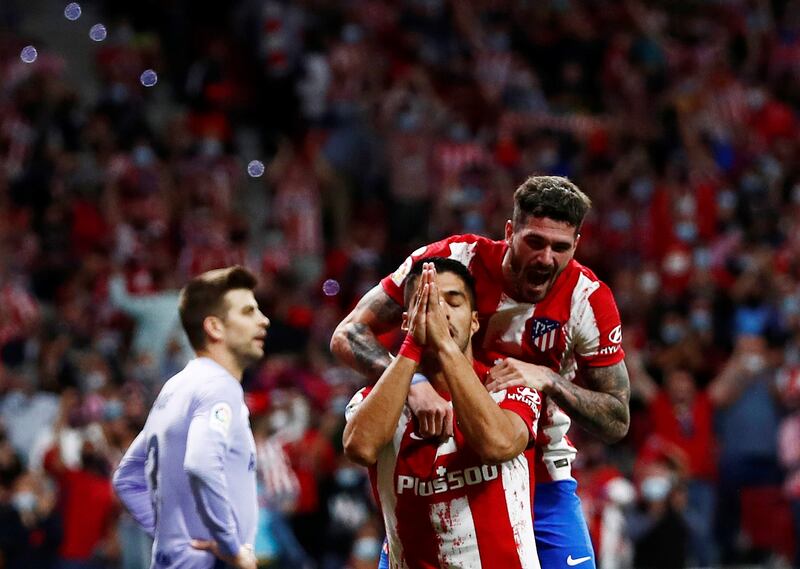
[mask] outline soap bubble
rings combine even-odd
[[[333,296],[337,295],[340,291],[340,284],[336,280],[332,279],[328,279],[324,281],[322,288],[323,292],[326,296]]]
[[[80,4],[73,2],[65,7],[64,11],[64,15],[69,21],[74,21],[80,18],[82,12]]]
[[[247,171],[250,176],[256,178],[260,177],[265,173],[265,167],[262,161],[257,160],[253,160],[248,163],[247,167]]]
[[[20,59],[25,63],[32,63],[36,60],[38,56],[38,52],[34,46],[28,45],[22,49],[20,55]]]
[[[96,42],[100,42],[106,39],[107,35],[107,29],[103,24],[99,23],[91,27],[89,32],[89,36],[92,40]]]
[[[157,73],[151,69],[147,69],[141,74],[140,79],[141,84],[146,87],[152,87],[157,83],[158,79]]]

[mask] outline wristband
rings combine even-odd
[[[429,382],[428,378],[424,375],[421,373],[415,373],[412,377],[412,379],[410,385],[415,385],[419,383],[425,382]]]
[[[416,362],[416,363],[420,363],[422,351],[422,347],[418,344],[416,342],[411,334],[408,334],[405,339],[398,352],[398,356],[403,356]]]

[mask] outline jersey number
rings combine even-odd
[[[159,460],[159,445],[157,436],[154,435],[150,437],[147,445],[146,462],[146,477],[151,498],[155,521],[157,522],[160,501],[159,496],[158,480]]]

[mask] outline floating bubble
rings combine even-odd
[[[336,280],[332,279],[327,279],[323,284],[322,288],[323,292],[326,296],[333,296],[337,295],[340,291],[340,284]]]
[[[24,47],[21,51],[20,55],[20,59],[25,63],[32,63],[36,60],[38,56],[38,52],[34,46],[30,45]]]
[[[158,79],[157,73],[151,69],[147,69],[141,74],[140,79],[141,84],[146,87],[152,87],[157,83]]]
[[[247,167],[247,171],[250,176],[256,178],[260,177],[265,173],[265,167],[262,161],[257,160],[253,160],[248,163]]]
[[[64,11],[64,15],[69,21],[74,21],[80,18],[82,12],[80,4],[73,2],[66,6]]]
[[[100,42],[107,38],[107,32],[106,28],[103,24],[99,23],[91,27],[89,32],[89,36],[92,40],[96,42]]]

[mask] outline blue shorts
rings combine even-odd
[[[534,507],[534,530],[538,554],[541,567],[545,569],[571,569],[575,567],[582,569],[596,569],[595,557],[580,501],[576,493],[577,484],[575,480],[571,479],[553,482],[536,484]],[[389,569],[388,550],[384,542],[379,563],[378,569]]]

